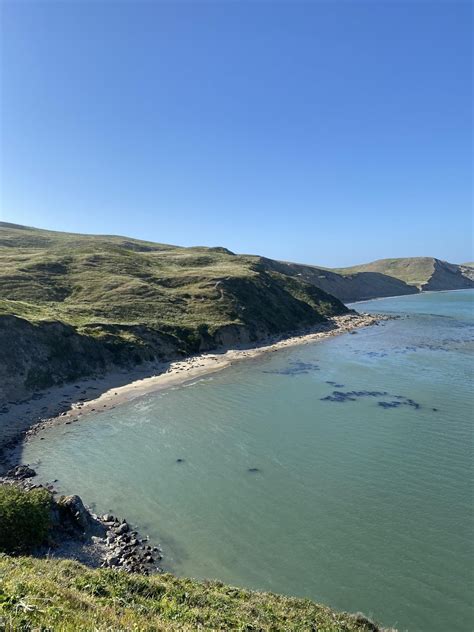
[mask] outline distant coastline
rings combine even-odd
[[[397,295],[387,296],[383,296],[355,301],[345,303],[347,307],[352,308],[352,306],[364,303],[389,299],[399,299],[403,297],[420,296],[418,295],[433,294],[447,293],[458,292],[463,292],[471,290],[474,290],[474,288],[457,288],[455,289],[433,290],[423,290],[416,294]]]

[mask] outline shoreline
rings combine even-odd
[[[26,402],[20,402],[20,406],[28,405],[30,415],[34,406],[43,411],[49,405],[57,414],[38,420],[31,418],[25,429],[25,419],[20,418],[16,435],[1,447],[0,472],[0,483],[19,485],[28,489],[43,487],[49,490],[56,504],[66,501],[72,503],[74,516],[81,515],[84,523],[76,524],[72,535],[66,536],[59,530],[53,538],[52,548],[48,548],[47,554],[57,558],[75,559],[91,567],[110,567],[127,572],[156,573],[164,572],[158,564],[163,558],[162,548],[156,543],[152,543],[125,520],[120,520],[109,515],[98,516],[77,495],[61,497],[53,484],[38,480],[36,472],[20,462],[24,442],[58,424],[69,424],[80,421],[83,415],[101,413],[150,393],[188,384],[202,377],[224,369],[236,363],[293,347],[312,343],[342,334],[355,333],[355,329],[376,325],[393,317],[352,312],[330,319],[326,322],[293,336],[282,335],[257,343],[253,346],[234,349],[223,349],[141,369],[108,374],[100,378],[91,378],[53,389],[42,397],[34,396]],[[14,471],[24,473],[26,469],[27,475],[26,481],[16,476]],[[81,511],[76,512],[77,505]]]
[[[87,414],[104,412],[122,404],[153,392],[181,386],[226,368],[237,362],[300,345],[308,344],[378,323],[387,316],[358,313],[350,313],[331,318],[325,323],[289,336],[280,335],[253,345],[231,349],[225,348],[192,356],[179,360],[154,364],[139,368],[108,373],[104,376],[87,378],[49,389],[46,393],[34,393],[30,399],[15,403],[9,402],[8,411],[2,413],[3,427],[6,431],[1,444],[0,473],[20,464],[22,445],[25,441],[54,425],[76,423]]]
[[[349,309],[353,305],[369,302],[390,299],[398,299],[404,297],[420,296],[420,295],[437,293],[436,294],[442,293],[459,292],[470,290],[474,290],[473,286],[468,288],[461,288],[441,290],[424,290],[414,293],[398,295],[382,296],[355,301],[346,302],[344,303]]]
[[[50,522],[47,540],[32,550],[31,555],[38,558],[72,559],[92,568],[114,568],[119,570],[147,575],[164,572],[158,564],[162,559],[162,552],[160,547],[151,543],[148,536],[144,537],[124,519],[120,519],[111,514],[98,515],[85,505],[78,495],[62,495],[55,488],[53,483],[39,483],[35,480],[37,475],[36,471],[26,465],[20,465],[7,472],[5,476],[0,476],[0,485],[15,487],[26,492],[36,489],[46,490],[50,495]]]

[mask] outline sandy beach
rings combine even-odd
[[[45,392],[36,393],[29,399],[18,403],[8,402],[8,409],[0,415],[2,431],[0,446],[3,452],[0,467],[4,469],[16,464],[20,455],[22,441],[45,430],[52,425],[60,423],[68,424],[77,422],[88,413],[99,413],[146,394],[185,384],[244,360],[254,358],[266,353],[276,352],[291,346],[309,344],[333,336],[349,332],[355,329],[376,324],[382,317],[365,314],[352,313],[332,318],[328,322],[298,335],[289,337],[279,336],[249,348],[223,349],[186,358],[178,361],[149,365],[132,370],[119,371],[51,388]]]

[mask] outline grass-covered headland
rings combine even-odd
[[[160,361],[228,345],[258,341],[268,335],[287,333],[323,322],[329,317],[347,312],[347,308],[337,299],[304,280],[269,268],[260,257],[235,255],[224,248],[185,248],[110,236],[91,236],[47,231],[0,223],[0,401],[16,400],[38,390],[116,367],[128,367],[148,361]]]
[[[4,556],[0,555],[0,629],[15,631],[22,630],[86,631],[99,630],[115,631],[202,630],[214,630],[322,632],[368,632],[380,629],[364,617],[336,612],[329,608],[307,600],[250,591],[225,585],[218,582],[202,582],[178,578],[168,574],[150,576],[130,575],[119,571],[100,569],[90,569],[75,562]]]

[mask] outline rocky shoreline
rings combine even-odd
[[[47,543],[33,552],[33,556],[75,559],[92,567],[114,568],[131,573],[139,573],[147,575],[162,571],[159,564],[163,556],[160,547],[151,544],[148,537],[143,537],[124,519],[120,519],[110,514],[97,515],[85,506],[81,498],[77,495],[61,496],[54,487],[54,483],[39,484],[34,481],[37,472],[27,465],[19,465],[7,472],[0,480],[0,484],[17,486],[27,491],[33,489],[44,488],[51,493],[51,528]]]

